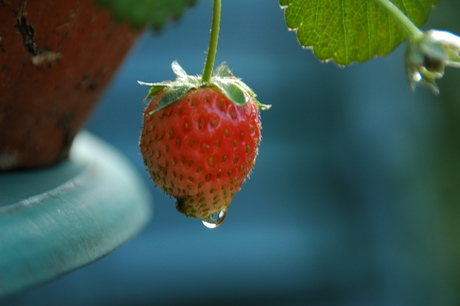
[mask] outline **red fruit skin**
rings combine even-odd
[[[245,106],[239,106],[232,102],[216,87],[192,89],[179,100],[152,114],[157,107],[163,93],[157,94],[144,111],[144,124],[140,141],[140,150],[151,177],[157,186],[177,200],[177,210],[188,216],[203,219],[214,213],[227,209],[233,197],[249,174],[255,162],[261,137],[260,131],[261,127],[258,108],[252,99]]]

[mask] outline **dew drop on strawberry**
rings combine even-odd
[[[201,219],[204,226],[211,229],[219,227],[224,221],[227,213],[226,210],[221,210],[205,218]]]

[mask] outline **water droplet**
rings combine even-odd
[[[211,228],[211,229],[219,227],[224,221],[226,216],[226,210],[222,210],[220,211],[210,215],[202,220],[203,226],[204,224],[207,228]]]
[[[423,78],[421,73],[417,72],[418,73],[414,73],[413,76],[412,75],[414,81],[417,82],[421,81],[422,79]]]

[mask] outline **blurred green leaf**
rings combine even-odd
[[[135,28],[141,28],[148,24],[152,26],[154,30],[160,30],[166,23],[170,19],[175,20],[179,19],[187,8],[195,4],[199,0],[96,0],[99,5],[107,7],[111,9],[115,20],[120,21],[127,22]]]
[[[388,54],[407,38],[407,34],[400,24],[373,0],[279,0],[280,5],[285,9],[285,20],[288,27],[296,32],[300,44],[305,47],[312,48],[315,55],[321,60],[333,60],[340,65],[347,65],[353,62],[364,62],[376,56],[383,56]],[[397,6],[419,27],[425,23],[432,8],[439,0],[393,0],[392,2]]]

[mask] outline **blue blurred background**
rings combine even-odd
[[[187,12],[180,21],[168,26],[161,34],[145,33],[128,57],[87,125],[87,129],[113,145],[129,158],[144,178],[154,198],[154,218],[145,230],[124,246],[99,261],[43,286],[37,287],[0,302],[6,305],[458,305],[457,286],[458,250],[456,212],[459,149],[451,148],[458,141],[458,88],[459,72],[448,70],[446,78],[441,81],[441,96],[434,96],[428,89],[420,87],[412,94],[405,79],[404,44],[389,56],[342,68],[332,63],[322,63],[297,43],[294,33],[287,30],[278,1],[257,0],[223,1],[222,25],[217,63],[226,61],[233,72],[254,89],[262,103],[274,105],[271,110],[262,112],[263,138],[256,167],[241,191],[236,195],[225,223],[215,230],[205,228],[198,220],[187,218],[176,212],[173,201],[151,183],[138,150],[142,105],[147,88],[136,84],[137,80],[153,82],[174,78],[169,64],[176,59],[191,74],[200,74],[204,63],[210,25],[211,1],[201,1]],[[442,3],[434,10],[430,24],[460,33],[447,22],[455,4]]]

